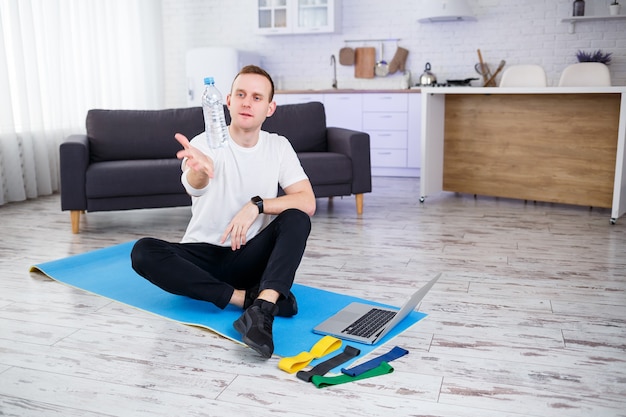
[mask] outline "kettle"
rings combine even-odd
[[[430,73],[431,67],[430,63],[426,63],[424,72],[420,77],[420,85],[424,86],[433,85],[437,83],[437,80],[435,75],[431,72]]]

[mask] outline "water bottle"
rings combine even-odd
[[[213,77],[207,77],[204,79],[205,89],[202,95],[202,103],[205,126],[205,132],[207,137],[207,141],[210,148],[219,148],[228,144],[228,133],[225,118],[222,97],[221,93],[215,86]]]

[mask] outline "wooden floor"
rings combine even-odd
[[[364,215],[356,216],[353,198],[319,200],[309,243],[297,279],[299,283],[397,305],[412,291],[440,271],[444,274],[418,308],[429,316],[373,354],[381,353],[398,344],[411,352],[393,363],[393,374],[321,390],[277,369],[278,357],[263,361],[249,349],[204,330],[175,323],[66,286],[27,270],[32,265],[150,235],[178,241],[189,217],[188,208],[86,214],[79,236],[71,234],[69,213],[61,212],[58,195],[0,207],[0,416],[393,416],[506,417],[513,416],[570,417],[626,416],[626,218],[611,226],[609,210],[442,193],[420,205],[418,179],[374,178],[374,192],[365,196]]]

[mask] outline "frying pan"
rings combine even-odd
[[[459,80],[446,80],[447,84],[454,85],[470,85],[471,81],[477,80],[480,78],[465,78],[467,79]]]
[[[381,41],[381,58],[376,64],[375,68],[375,72],[376,76],[380,76],[383,77],[388,75],[389,71],[389,67],[388,63],[384,60],[384,45]]]

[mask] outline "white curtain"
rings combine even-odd
[[[58,192],[59,184],[58,150],[61,142],[68,134],[85,132],[85,119],[87,111],[92,108],[157,109],[163,105],[163,78],[161,4],[159,0],[0,0],[0,205]]]

